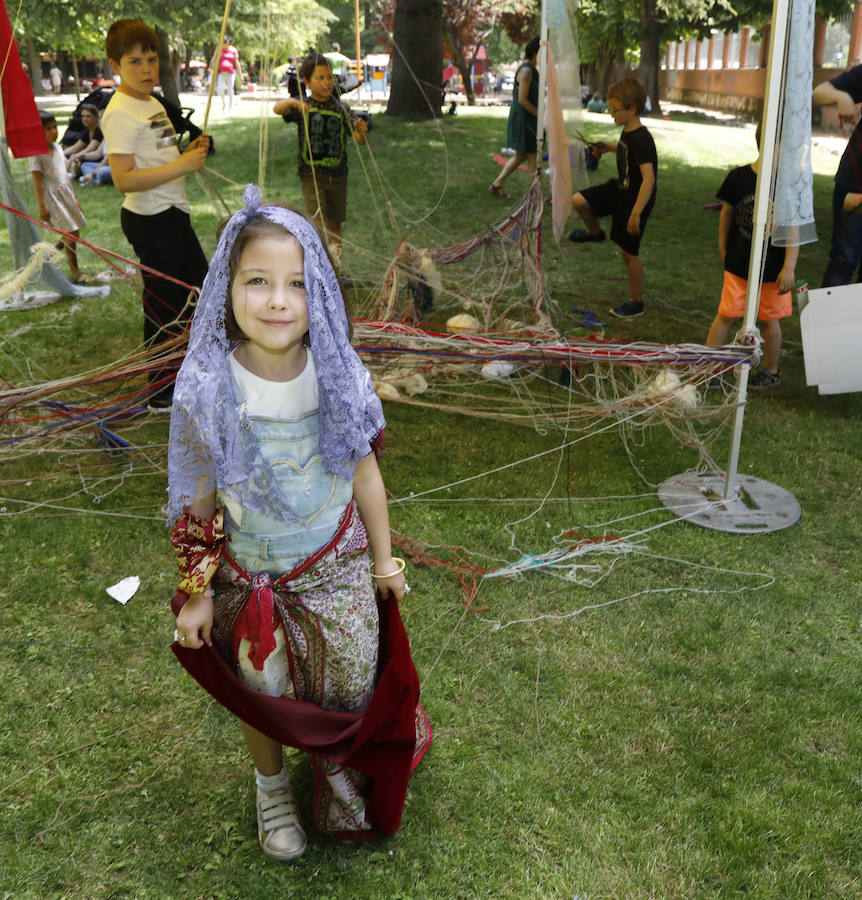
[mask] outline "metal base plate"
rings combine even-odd
[[[736,475],[736,497],[724,499],[725,477],[723,473],[700,473],[689,471],[669,478],[659,486],[658,495],[662,503],[681,518],[706,528],[738,534],[759,534],[781,530],[795,525],[801,517],[801,506],[791,493],[773,483],[748,475]]]

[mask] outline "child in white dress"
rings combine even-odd
[[[87,224],[66,168],[66,159],[61,148],[57,143],[58,127],[53,114],[40,109],[40,117],[49,149],[48,153],[30,158],[29,164],[41,219],[66,232],[58,243],[65,251],[73,284],[87,284],[89,279],[79,270],[75,241],[79,234],[79,230]]]

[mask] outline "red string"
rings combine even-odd
[[[446,559],[432,554],[426,550],[421,542],[407,536],[392,532],[392,542],[419,565],[425,565],[455,575],[462,589],[466,609],[470,611],[487,611],[490,607],[475,602],[482,576],[489,572],[493,571],[495,567],[484,568],[473,564],[466,550],[462,547],[451,545],[442,545],[442,548],[455,556],[456,560]]]
[[[144,272],[151,274],[191,290],[197,291],[199,288],[152,268],[142,265],[139,261],[125,257],[113,251],[98,247],[79,237],[64,231],[50,224],[35,218],[24,212],[0,202],[0,208],[12,213],[42,228],[81,244],[91,250],[119,272],[124,271],[112,261],[109,257],[133,266]]]

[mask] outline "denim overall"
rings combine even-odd
[[[319,450],[318,414],[316,410],[296,418],[251,417],[252,427],[263,458],[272,468],[296,521],[286,523],[245,508],[226,498],[218,498],[226,505],[225,530],[231,537],[228,552],[250,575],[266,571],[275,578],[289,571],[330,540],[334,534],[342,514],[352,499],[352,483],[327,470]]]

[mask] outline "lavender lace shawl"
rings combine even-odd
[[[234,347],[225,332],[225,306],[229,283],[229,257],[238,233],[254,216],[262,216],[285,227],[302,244],[311,347],[317,371],[319,394],[320,450],[329,471],[351,479],[356,463],[370,452],[370,443],[384,426],[383,412],[369,375],[349,341],[348,324],[337,278],[315,228],[302,216],[284,208],[262,204],[257,186],[247,185],[244,196],[245,207],[233,215],[223,231],[204,282],[191,327],[189,346],[175,385],[168,454],[169,477],[167,513],[168,525],[172,525],[186,505],[216,490],[252,510],[287,523],[295,519],[258,447],[245,406],[235,394],[227,356]]]

